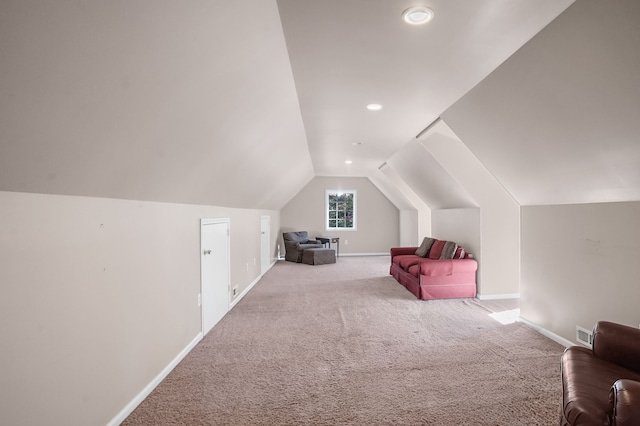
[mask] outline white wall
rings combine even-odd
[[[282,232],[295,231],[308,231],[310,237],[325,235],[340,237],[340,253],[366,254],[375,253],[389,253],[389,249],[399,245],[399,210],[366,178],[334,177],[316,177],[303,188],[281,211],[281,229],[279,233],[280,244],[282,239]],[[357,189],[357,231],[326,231],[325,226],[325,193],[326,189]],[[281,251],[284,255],[284,245]]]
[[[201,332],[201,321],[197,298],[200,288],[200,218],[227,217],[231,219],[231,283],[243,290],[260,275],[260,215],[271,215],[271,247],[275,249],[275,241],[280,225],[278,212],[111,199],[0,192],[0,338],[4,342],[0,365],[0,424],[32,424],[101,425],[110,421],[173,359]]]
[[[597,320],[608,320],[636,327],[640,324],[640,311],[637,306],[640,299],[640,225],[640,202],[617,203],[585,204],[549,206],[528,206],[522,208],[522,251],[521,314],[523,318],[568,340],[575,341],[575,325],[590,329]]]
[[[521,205],[573,204],[597,202],[640,201],[640,119],[640,47],[640,2],[636,0],[579,0],[574,3],[492,73],[441,115],[446,122],[469,148]]]
[[[85,1],[66,0],[46,1],[2,0],[0,12],[0,190],[86,196],[250,208],[279,209],[314,174],[276,0],[212,1],[135,0]]]
[[[441,120],[421,137],[422,144],[459,184],[463,186],[480,207],[480,236],[482,263],[479,268],[478,277],[482,285],[478,289],[478,297],[501,297],[519,294],[520,263],[520,213],[518,204],[504,188],[490,173],[478,159],[443,121]]]
[[[419,221],[419,214],[417,209],[412,210],[399,210],[400,230],[400,247],[406,247],[419,246],[420,243],[419,238],[419,229],[418,225]]]

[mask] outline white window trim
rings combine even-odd
[[[357,190],[353,189],[325,189],[325,231],[357,231]],[[329,194],[333,194],[335,193],[339,194],[346,193],[353,193],[353,227],[349,228],[344,227],[340,228],[334,227],[329,227]]]

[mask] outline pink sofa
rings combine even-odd
[[[452,258],[441,259],[441,247],[445,242],[436,240],[426,257],[422,257],[415,254],[418,247],[398,247],[390,249],[391,259],[390,274],[402,285],[419,299],[428,300],[450,298],[471,298],[476,296],[476,278],[477,262],[459,246],[455,252]]]

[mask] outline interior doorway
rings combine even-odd
[[[207,334],[224,315],[228,312],[230,304],[229,290],[230,286],[230,219],[201,219],[201,305],[202,327],[203,336]]]

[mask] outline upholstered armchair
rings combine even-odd
[[[285,260],[294,262],[301,263],[304,250],[308,248],[322,248],[323,246],[321,243],[315,240],[309,240],[307,231],[301,231],[297,232],[287,232],[283,233],[283,236],[285,248]]]

